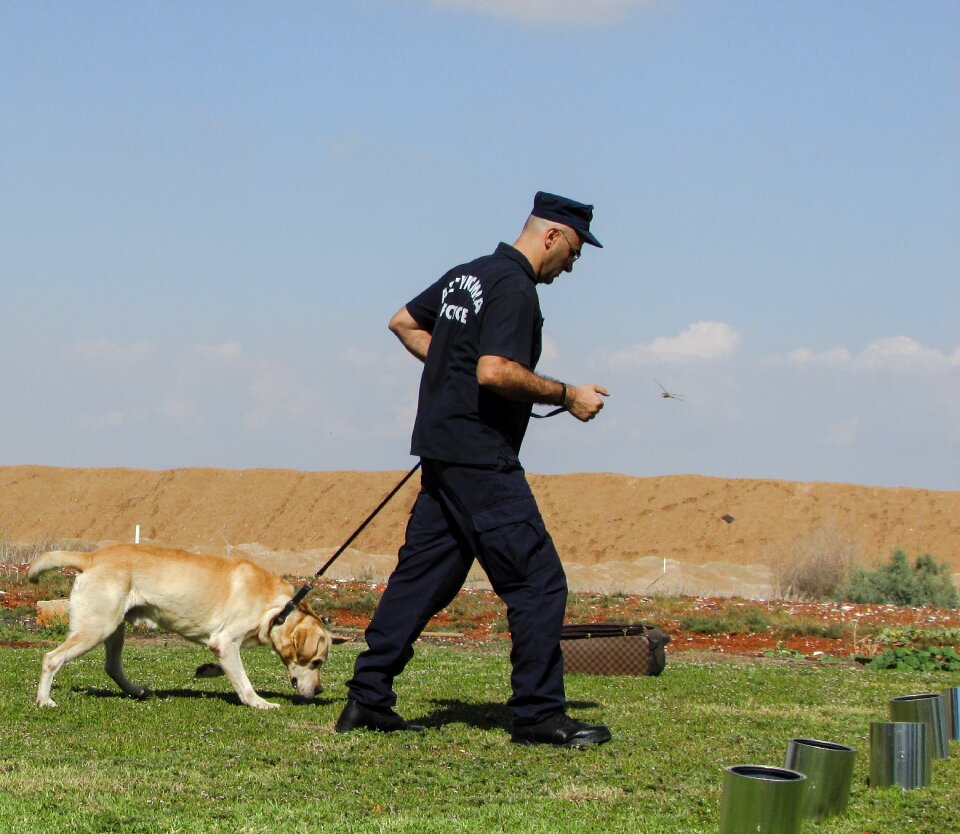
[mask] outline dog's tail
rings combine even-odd
[[[66,551],[49,551],[39,555],[32,561],[28,573],[28,580],[33,583],[37,583],[41,575],[54,570],[65,568],[73,568],[81,572],[89,567],[93,554],[88,552]]]

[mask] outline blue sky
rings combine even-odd
[[[952,2],[688,2],[684,0],[362,0],[338,3],[192,2],[24,2],[0,8],[0,275],[2,293],[0,463],[70,466],[285,468],[309,470],[406,468],[419,368],[385,329],[392,313],[448,268],[513,240],[541,188],[595,204],[594,231],[606,246],[587,250],[573,272],[540,292],[548,339],[540,371],[573,383],[598,382],[613,393],[599,418],[586,426],[565,415],[531,425],[522,457],[530,472],[608,471],[640,476],[684,473],[960,490],[960,5]],[[684,401],[660,398],[660,382]]]

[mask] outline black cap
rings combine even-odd
[[[533,216],[563,224],[575,230],[586,243],[602,248],[602,245],[590,231],[589,226],[593,216],[593,206],[585,204],[560,196],[540,191],[536,195],[532,212]]]

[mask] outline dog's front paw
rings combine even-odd
[[[248,706],[258,709],[268,710],[273,709],[279,709],[280,705],[276,703],[272,703],[258,698],[257,700],[248,702]]]
[[[127,693],[132,699],[139,700],[145,700],[151,698],[153,694],[152,690],[144,686],[135,686]]]
[[[57,706],[55,702],[50,698],[48,697],[44,699],[38,698],[36,702],[37,707],[46,708],[52,708]]]

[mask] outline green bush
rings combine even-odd
[[[755,606],[737,606],[711,614],[692,614],[681,617],[677,623],[683,630],[700,634],[745,634],[766,632],[771,627],[771,621],[766,612]]]
[[[883,627],[874,638],[876,642],[886,647],[921,648],[928,648],[932,646],[953,646],[960,647],[960,628],[943,627],[939,628],[929,628],[907,625]]]
[[[937,563],[931,554],[924,554],[918,557],[911,568],[906,552],[898,548],[893,554],[889,563],[871,571],[860,568],[855,569],[847,582],[839,590],[837,596],[839,600],[858,604],[877,603],[910,606],[928,606],[950,609],[960,607],[960,597],[954,584],[947,563]]]
[[[774,623],[773,626],[780,635],[785,638],[796,637],[816,637],[832,639],[841,639],[844,635],[844,625],[840,623],[826,623],[806,618],[784,618],[783,623]]]
[[[940,647],[932,646],[926,649],[899,648],[886,648],[869,662],[868,667],[879,669],[889,669],[910,670],[926,672],[943,671],[960,671],[960,654],[952,647]]]

